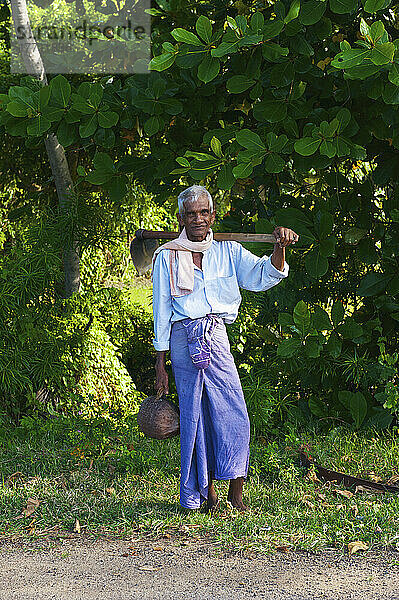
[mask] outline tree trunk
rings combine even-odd
[[[48,83],[42,59],[38,48],[32,33],[26,4],[26,0],[11,0],[11,9],[15,32],[24,30],[25,36],[20,35],[18,41],[22,57],[27,73],[37,78],[44,86]],[[73,188],[73,184],[64,149],[59,143],[55,134],[51,133],[46,135],[44,141],[56,187],[60,209],[64,213],[69,211],[68,197]],[[73,241],[72,246],[63,249],[64,275],[64,296],[69,297],[80,290],[79,256],[77,243]]]

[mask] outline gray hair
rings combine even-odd
[[[209,205],[210,212],[213,212],[213,200],[211,195],[207,189],[203,186],[197,185],[192,185],[181,192],[178,197],[178,210],[179,214],[184,214],[184,204],[186,201],[191,202],[196,201],[200,196],[205,195],[208,197]]]

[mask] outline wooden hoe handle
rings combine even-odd
[[[263,234],[241,233],[214,233],[214,239],[217,241],[226,241],[249,242],[272,243],[273,245],[276,241],[274,234]],[[155,231],[140,229],[135,232],[136,239],[164,239],[171,240],[175,239],[179,236],[179,232],[159,231]]]

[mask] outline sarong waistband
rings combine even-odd
[[[210,313],[203,317],[195,319],[187,318],[179,321],[185,329],[187,334],[188,348],[193,364],[199,369],[205,369],[209,366],[211,358],[211,343],[214,332],[217,325],[223,324],[223,319],[217,314]]]

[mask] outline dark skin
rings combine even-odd
[[[181,228],[185,227],[188,240],[202,242],[206,237],[215,220],[215,211],[210,212],[208,199],[205,195],[192,202],[184,202],[184,214],[178,214],[178,220]],[[294,244],[300,238],[295,232],[288,228],[282,227],[276,227],[273,233],[276,239],[271,259],[273,266],[282,272],[284,267],[285,257],[285,249],[289,244]],[[168,376],[166,369],[166,351],[158,351],[156,357],[156,393],[169,393]],[[233,507],[241,511],[247,510],[242,497],[244,476],[230,481],[227,499]],[[206,509],[211,512],[218,506],[218,498],[213,481],[213,476],[211,472],[209,480],[208,495]],[[192,252],[193,262],[201,270],[203,253]]]

